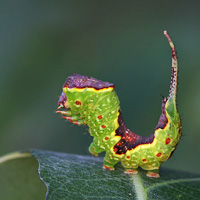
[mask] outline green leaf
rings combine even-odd
[[[9,154],[4,156],[0,158],[0,199],[3,200],[40,200],[45,199],[45,194],[47,190],[43,183],[42,182],[39,178],[38,173],[38,162],[29,154],[31,153],[26,153],[14,152],[16,153]]]
[[[1,177],[0,188],[0,199],[7,200],[15,199],[45,199],[45,191],[47,200],[128,200],[136,199],[141,200],[149,199],[158,200],[193,199],[191,200],[199,199],[200,195],[200,175],[196,175],[194,174],[161,168],[160,175],[161,177],[157,179],[146,177],[146,172],[143,170],[139,170],[139,175],[128,175],[123,173],[123,169],[120,164],[116,166],[116,171],[104,171],[102,168],[103,159],[97,157],[76,155],[68,154],[37,150],[30,150],[31,155],[39,162],[39,170],[37,164],[32,158],[28,157],[17,159],[12,159],[7,162],[2,162],[0,157],[0,173]],[[18,198],[6,198],[5,193],[9,191],[12,193],[13,191],[9,189],[12,185],[13,179],[15,180],[15,185],[19,180],[20,187],[26,187],[26,193],[21,196],[20,198],[19,191],[15,190],[12,196],[15,194]],[[32,182],[31,187],[27,187],[27,180],[29,183],[32,179],[37,180]],[[25,175],[16,174],[17,171],[22,169]],[[44,186],[38,178],[37,170],[38,170],[40,178],[45,184],[46,188]],[[2,173],[2,167],[8,166],[9,163],[10,168],[4,169],[4,173]],[[6,182],[6,185],[2,191],[2,184]],[[17,162],[21,169],[15,167]],[[36,197],[37,192],[41,196]],[[27,198],[22,198],[25,194]],[[28,198],[27,197],[28,192],[30,197]],[[26,171],[28,171],[33,171],[30,173]]]
[[[102,169],[103,159],[98,157],[74,155],[44,151],[32,150],[31,153],[38,161],[40,166],[40,176],[46,185],[48,189],[47,199],[50,200],[60,199],[79,200],[124,200],[137,199],[142,200],[149,199],[158,200],[193,199],[200,199],[200,176],[198,175],[161,168],[160,174],[161,178],[158,179],[146,177],[146,172],[143,170],[139,170],[139,175],[130,175],[124,174],[122,166],[118,164],[115,171],[105,171]]]

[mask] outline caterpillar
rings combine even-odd
[[[124,168],[124,172],[130,174],[138,174],[137,168],[140,167],[147,171],[147,176],[156,178],[160,177],[159,172],[160,165],[171,156],[180,140],[182,127],[180,117],[177,110],[176,101],[178,70],[177,56],[174,45],[166,30],[164,34],[168,40],[172,53],[172,67],[170,88],[168,97],[162,99],[161,114],[158,123],[153,134],[148,137],[139,136],[127,128],[122,116],[119,99],[114,89],[115,85],[112,83],[106,82],[90,77],[77,74],[73,74],[67,78],[62,88],[62,92],[58,102],[58,108],[56,112],[62,114],[62,117],[72,123],[78,125],[87,125],[89,128],[90,135],[93,136],[93,141],[89,147],[89,152],[93,155],[98,156],[99,153],[106,151],[104,159],[103,168],[109,170],[114,170],[114,166],[121,161],[121,164]]]

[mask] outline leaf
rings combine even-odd
[[[121,165],[117,165],[115,171],[104,171],[102,168],[103,159],[97,157],[76,155],[68,154],[37,150],[29,150],[29,153],[14,153],[0,158],[0,199],[5,200],[41,200],[45,199],[45,192],[47,200],[132,200],[136,199],[141,200],[173,200],[178,199],[191,200],[199,199],[200,195],[200,176],[189,173],[166,169],[161,169],[160,174],[162,178],[156,179],[146,177],[146,172],[143,170],[139,170],[139,175],[130,175],[124,174]],[[30,154],[35,158],[30,157]]]
[[[160,200],[191,199],[199,199],[200,195],[200,175],[196,175],[194,174],[161,168],[160,174],[161,178],[158,179],[146,177],[146,172],[143,170],[139,170],[139,175],[130,175],[124,174],[121,165],[117,165],[115,171],[104,171],[102,168],[103,159],[90,156],[73,155],[46,151],[34,150],[30,150],[31,154],[36,158],[39,164],[39,174],[41,179],[45,184],[48,189],[46,196],[46,199],[51,200],[60,200],[64,199],[75,200],[126,200],[134,199],[143,200],[147,199]]]
[[[36,160],[29,154],[31,153],[23,153],[17,152],[15,153],[9,154],[4,156],[0,158],[0,199],[3,200],[40,200],[45,199],[46,188],[42,182],[39,178],[38,173],[38,164]]]

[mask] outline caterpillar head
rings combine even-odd
[[[77,111],[78,113],[81,106],[81,102],[80,98],[81,97],[77,98],[77,93],[71,90],[67,87],[65,87],[64,86],[63,91],[60,96],[58,102],[58,107],[57,109],[63,108],[64,109],[71,110],[77,113]]]
[[[82,108],[83,108],[85,100],[89,98],[92,95],[96,96],[97,92],[101,90],[107,90],[108,88],[108,92],[114,89],[114,84],[108,82],[104,82],[95,78],[90,77],[81,75],[79,74],[73,74],[67,78],[62,88],[63,90],[58,102],[58,109],[62,107],[62,108],[66,108],[76,113],[79,113]]]

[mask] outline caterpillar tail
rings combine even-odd
[[[163,143],[166,149],[166,154],[168,154],[168,156],[159,163],[161,163],[171,157],[171,156],[179,142],[181,135],[181,123],[179,114],[177,110],[176,101],[177,88],[178,80],[178,67],[177,56],[176,52],[175,47],[167,31],[166,30],[163,32],[167,39],[169,43],[172,53],[172,60],[171,79],[170,88],[168,97],[163,99],[162,104],[162,113],[160,117],[159,121],[154,134],[156,139],[160,142]],[[147,176],[156,178],[159,177],[158,169],[154,170],[150,170],[147,172]],[[162,153],[158,153],[157,156],[159,157]]]
[[[176,110],[176,100],[178,77],[178,67],[177,56],[174,45],[169,35],[168,34],[168,33],[165,29],[164,34],[168,40],[169,44],[171,48],[172,54],[172,67],[171,78],[171,82],[170,86],[169,95],[167,99],[166,107],[172,107],[171,109]],[[170,111],[170,108],[168,108],[169,109]]]

